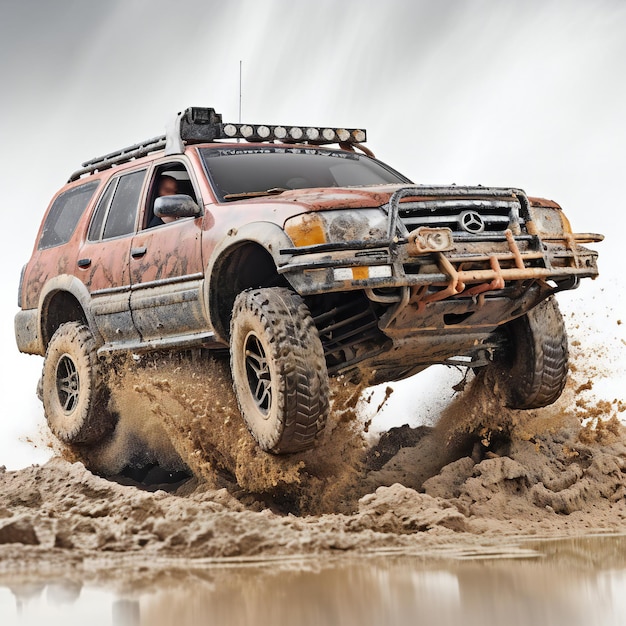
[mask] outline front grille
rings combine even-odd
[[[524,221],[520,216],[520,203],[515,199],[447,199],[400,202],[398,216],[409,232],[421,226],[450,228],[455,234],[503,233],[507,228],[515,234],[525,233]]]

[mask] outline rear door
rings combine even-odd
[[[90,224],[87,240],[79,250],[77,274],[90,291],[92,298],[92,309],[97,327],[106,343],[137,342],[140,336],[133,322],[130,307],[130,279],[129,262],[131,245],[138,221],[138,211],[148,169],[144,168],[116,176],[110,180],[98,202]]]
[[[130,252],[131,306],[134,322],[144,341],[153,343],[154,347],[171,345],[195,344],[208,334],[203,302],[203,266],[201,242],[202,234],[202,218],[181,218],[172,222],[149,227],[153,220],[153,207],[163,177],[174,178],[177,182],[177,192],[189,195],[201,206],[201,198],[191,169],[185,159],[158,162],[151,173],[149,187],[142,217],[143,228],[133,238]]]

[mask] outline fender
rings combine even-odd
[[[246,224],[240,228],[230,230],[214,249],[206,266],[203,297],[204,297],[205,314],[215,331],[217,339],[228,344],[228,339],[224,335],[219,316],[219,298],[223,290],[216,286],[216,282],[220,273],[220,266],[224,261],[237,247],[247,244],[256,244],[264,249],[273,259],[276,268],[289,262],[293,255],[280,254],[280,250],[293,247],[293,243],[288,237],[280,226],[271,222],[258,222]]]
[[[88,325],[92,332],[98,346],[102,345],[104,341],[97,328],[91,309],[92,298],[86,286],[76,277],[72,275],[62,274],[51,279],[46,283],[40,294],[38,306],[39,315],[38,324],[40,346],[44,355],[45,351],[45,322],[50,302],[55,295],[61,292],[65,292],[71,295],[77,300],[83,311],[87,320]]]

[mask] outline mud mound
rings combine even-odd
[[[623,527],[626,516],[626,431],[617,418],[621,403],[572,401],[581,391],[574,378],[562,399],[553,406],[533,411],[514,411],[498,406],[481,380],[474,380],[465,391],[450,404],[435,427],[430,429],[404,427],[387,439],[381,438],[382,454],[390,454],[390,441],[396,441],[397,451],[379,469],[375,462],[363,482],[371,492],[382,484],[388,486],[398,483],[444,501],[466,517],[471,531],[486,532],[500,527],[524,533],[567,528],[580,525],[600,529]],[[413,446],[403,446],[412,436],[417,441]],[[376,457],[374,448],[367,457]]]
[[[390,489],[382,488],[359,505],[359,511],[352,516],[336,515],[300,518],[275,514],[266,509],[258,512],[247,509],[225,490],[213,490],[201,484],[184,494],[148,493],[94,476],[79,463],[72,463],[56,458],[45,465],[20,471],[0,473],[0,555],[11,555],[10,547],[37,546],[39,550],[62,550],[78,556],[96,552],[150,555],[162,557],[174,556],[216,558],[239,556],[309,554],[337,550],[367,550],[407,545],[408,541],[400,535],[438,526],[458,526],[463,516],[444,502],[399,486]],[[396,510],[393,502],[404,501],[404,512]]]
[[[615,420],[597,428],[566,428],[525,439],[512,437],[505,446],[508,454],[500,456],[478,441],[481,451],[453,460],[423,481],[420,490],[395,482],[385,487],[374,483],[395,462],[410,479],[417,471],[409,452],[441,445],[441,432],[423,433],[415,447],[404,447],[380,470],[371,470],[358,486],[368,492],[352,502],[354,512],[303,516],[285,515],[257,500],[243,501],[224,489],[214,489],[205,482],[190,481],[174,493],[144,491],[97,477],[80,465],[57,458],[45,465],[14,472],[0,471],[0,572],[18,562],[38,568],[44,559],[81,559],[107,554],[135,555],[139,560],[174,557],[197,558],[263,557],[333,553],[341,551],[407,550],[444,545],[452,540],[473,543],[475,538],[525,534],[558,535],[596,531],[626,532],[626,432]]]
[[[428,530],[440,526],[457,531],[468,530],[467,518],[462,514],[451,504],[440,498],[436,498],[426,494],[422,494],[397,483],[389,487],[379,487],[375,493],[364,496],[359,502],[359,513],[352,527],[369,528],[380,531],[398,534],[405,534]]]
[[[471,457],[477,461],[490,454],[506,454],[510,440],[511,432],[519,412],[504,410],[481,379],[473,379],[445,410],[435,427],[423,427],[411,428],[406,425],[383,434],[378,443],[368,452],[367,461],[368,473],[364,481],[370,491],[381,485],[388,486],[397,482],[420,491],[424,482],[437,474],[447,465],[465,457]],[[528,412],[523,412],[526,420]]]
[[[547,529],[551,525],[567,527],[570,523],[557,514],[569,515],[575,513],[584,514],[572,518],[572,522],[583,522],[594,528],[612,528],[615,523],[623,524],[626,513],[626,447],[623,433],[611,443],[593,446],[581,443],[575,432],[562,431],[554,436],[537,437],[528,441],[517,440],[513,442],[508,456],[487,458],[478,463],[468,458],[462,459],[444,468],[440,474],[427,480],[423,485],[425,493],[434,497],[443,498],[468,517],[481,519],[483,528],[487,528],[497,520],[510,522],[513,527],[525,532],[529,532],[529,522],[543,521],[542,528]]]

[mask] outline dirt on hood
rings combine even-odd
[[[484,545],[519,535],[559,536],[595,532],[626,532],[626,430],[617,418],[625,408],[621,401],[591,401],[586,394],[592,383],[575,367],[563,397],[552,407],[531,411],[503,410],[479,379],[472,380],[447,407],[435,427],[395,428],[382,435],[375,447],[367,446],[363,423],[354,410],[362,390],[342,379],[334,384],[332,417],[316,449],[282,458],[259,451],[238,414],[224,359],[149,358],[112,367],[113,403],[122,418],[108,442],[97,450],[66,450],[46,464],[17,471],[0,471],[0,577],[9,575],[18,562],[21,569],[51,567],[91,560],[92,566],[120,558],[143,564],[161,559],[270,558],[350,552],[407,551],[454,544]],[[190,469],[195,477],[176,484],[145,480],[145,468],[159,465],[162,478]]]

